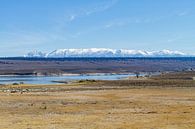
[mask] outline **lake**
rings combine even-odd
[[[135,74],[101,74],[97,75],[74,75],[58,76],[0,76],[0,84],[8,84],[24,82],[22,83],[27,84],[57,84],[57,82],[51,82],[54,81],[63,81],[80,80],[90,79],[99,80],[117,80],[127,78],[129,76],[135,76]]]

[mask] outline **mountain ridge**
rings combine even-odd
[[[191,56],[189,55],[179,51],[164,50],[158,51],[151,51],[139,50],[121,49],[100,48],[90,48],[88,49],[57,49],[51,52],[46,53],[39,51],[33,51],[28,53],[23,57],[36,57],[51,58],[55,58],[72,57],[180,57]]]

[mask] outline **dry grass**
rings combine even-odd
[[[195,88],[142,88],[140,89],[116,90],[106,90],[102,91],[96,90],[60,92],[33,92],[21,94],[17,93],[12,94],[8,93],[0,93],[0,128],[5,129],[62,129],[66,128],[68,129],[73,128],[80,129],[78,128],[91,129],[100,129],[104,128],[109,129],[125,129],[127,128],[138,129],[142,128],[147,129],[155,128],[170,129],[190,129],[188,128],[195,129]]]
[[[72,84],[48,85],[9,85],[0,87],[0,129],[72,129],[70,128],[79,129],[128,129],[126,128],[135,129],[195,129],[195,84],[193,80],[185,79],[189,74],[185,74],[185,78],[178,77],[181,79],[175,78],[179,76],[175,74],[173,80],[169,74],[167,77],[161,76],[148,79],[127,80],[115,81],[86,81],[76,82]],[[14,93],[10,91],[16,91]]]

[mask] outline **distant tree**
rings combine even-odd
[[[14,83],[11,85],[20,85],[18,83]]]

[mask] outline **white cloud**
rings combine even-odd
[[[131,24],[138,24],[145,23],[149,23],[153,22],[151,19],[147,18],[118,18],[120,19],[115,19],[111,21],[104,25],[104,28],[108,29],[109,28],[116,27],[120,27],[125,26]]]
[[[93,5],[88,6],[90,7],[83,7],[80,9],[76,10],[69,14],[67,14],[68,16],[67,21],[70,22],[71,22],[79,18],[86,17],[91,15],[97,13],[103,12],[111,8],[116,4],[117,4],[118,0],[111,0],[109,1],[108,1],[100,3],[96,3]],[[64,21],[66,21],[65,19]]]
[[[69,17],[69,21],[71,21],[75,20],[76,16],[77,15],[72,15]]]
[[[116,27],[117,26],[118,27],[123,26],[127,24],[128,23],[124,21],[120,21],[118,22],[114,22],[106,24],[105,27],[106,28]]]
[[[99,25],[93,25],[97,27],[94,27],[90,27],[85,29],[87,30],[75,30],[76,32],[68,32],[73,30],[69,30],[67,29],[74,21],[79,19],[82,18],[88,17],[96,13],[104,12],[104,11],[108,10],[113,7],[113,6],[117,4],[118,0],[107,0],[107,1],[95,3],[88,5],[84,6],[86,7],[81,7],[80,9],[76,9],[68,12],[69,13],[64,13],[64,14],[57,18],[55,18],[55,24],[50,27],[54,30],[50,37],[55,37],[62,40],[68,38],[76,38],[83,34],[85,34],[89,32],[96,31],[100,29],[101,29],[105,28],[101,26],[98,27],[97,26]],[[119,26],[119,23],[118,24]],[[114,24],[113,25],[114,27]]]
[[[179,16],[185,16],[189,14],[189,11],[182,11],[177,14]]]
[[[84,14],[87,15],[91,15],[91,14],[105,11],[113,7],[118,1],[119,0],[112,0],[106,3],[102,3],[98,4],[94,7],[90,9],[85,10]]]

